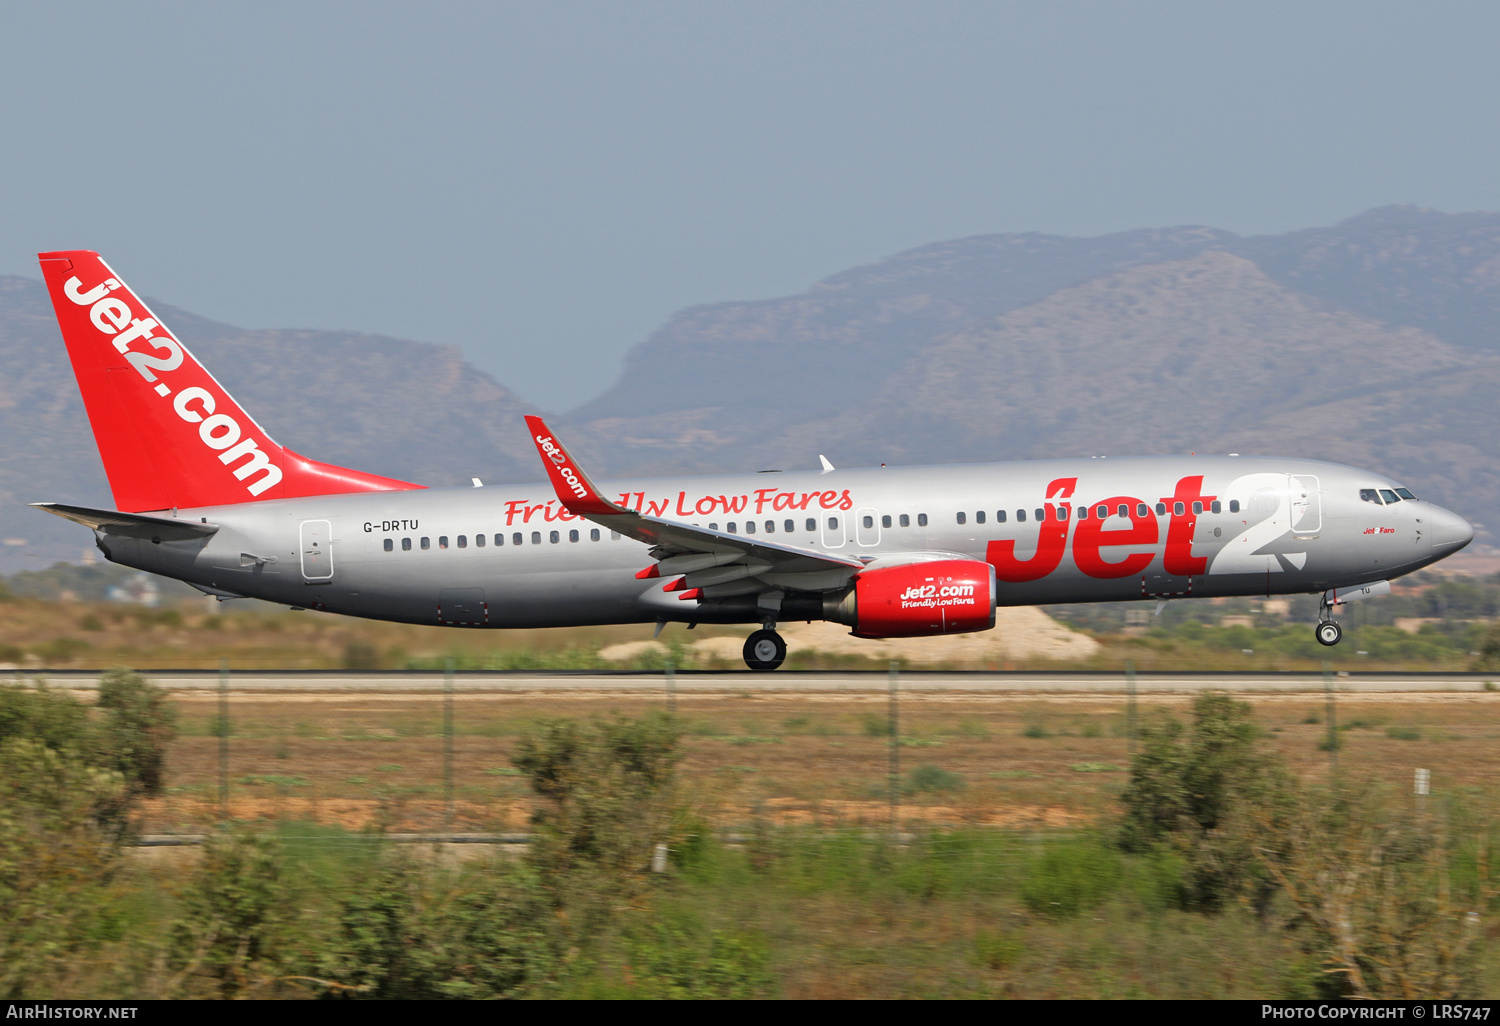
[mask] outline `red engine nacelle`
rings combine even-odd
[[[865,571],[856,575],[852,586],[828,618],[852,626],[854,636],[870,638],[912,637],[990,630],[995,625],[996,593],[994,566],[978,560],[940,560]]]

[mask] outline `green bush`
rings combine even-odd
[[[123,775],[133,793],[144,795],[160,794],[166,747],[175,736],[176,712],[164,690],[145,678],[128,670],[116,668],[109,671],[100,679],[97,704],[105,713],[102,729],[102,741],[108,764]]]
[[[1093,836],[1051,843],[1040,858],[1030,863],[1019,891],[1024,904],[1035,913],[1059,918],[1072,916],[1099,906],[1117,890],[1120,881],[1122,860],[1119,852]]]
[[[518,867],[496,860],[471,869],[452,883],[392,849],[385,849],[373,870],[340,897],[337,933],[321,957],[320,974],[330,985],[325,987],[326,996],[386,999],[486,998],[524,996],[547,978],[557,957],[545,928],[551,917],[534,878]]]
[[[1259,750],[1258,731],[1247,706],[1222,694],[1204,693],[1194,700],[1192,725],[1187,726],[1163,712],[1141,729],[1139,750],[1132,760],[1129,781],[1122,797],[1125,812],[1119,838],[1125,849],[1144,853],[1163,843],[1177,849],[1188,861],[1188,891],[1193,902],[1208,909],[1241,897],[1263,908],[1275,888],[1255,857],[1257,830],[1283,812],[1292,794],[1291,777],[1276,758]]]
[[[171,927],[169,961],[189,995],[196,993],[193,981],[207,981],[219,997],[248,996],[265,988],[283,973],[279,930],[295,910],[291,902],[281,845],[273,838],[246,832],[213,834],[204,845],[201,864],[188,883],[180,914]]]
[[[381,667],[381,659],[378,651],[374,645],[366,641],[360,640],[351,640],[345,644],[342,659],[343,668],[351,670],[373,670]]]
[[[908,774],[904,791],[909,794],[948,792],[963,790],[966,786],[965,780],[961,775],[927,763],[915,769]]]
[[[534,838],[527,857],[557,904],[578,906],[573,925],[587,933],[604,907],[642,886],[656,844],[674,842],[678,815],[673,800],[674,769],[679,757],[680,730],[674,717],[655,715],[636,720],[623,717],[584,724],[573,720],[546,721],[519,742],[511,762],[525,774],[538,800],[532,819]]]
[[[55,750],[39,739],[13,736],[0,739],[0,997],[11,999],[46,996],[48,982],[67,971],[89,946],[103,913],[102,889],[107,885],[118,862],[117,833],[109,827],[124,802],[125,782],[118,773],[92,765],[70,752]]]

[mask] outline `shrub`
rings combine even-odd
[[[645,879],[655,844],[671,842],[674,825],[672,786],[680,734],[675,718],[659,715],[637,720],[625,718],[583,724],[569,719],[543,722],[535,733],[522,738],[511,761],[525,774],[539,801],[532,817],[535,836],[527,857],[556,903],[578,905],[577,929],[589,930],[595,917],[620,894],[635,891]]]
[[[909,794],[958,791],[965,788],[966,784],[961,775],[927,763],[908,773],[905,790]]]
[[[1051,844],[1045,853],[1028,867],[1020,891],[1023,902],[1032,912],[1053,917],[1067,917],[1095,908],[1114,893],[1118,887],[1121,873],[1121,855],[1092,836]]]
[[[62,973],[88,943],[103,913],[98,890],[107,884],[119,857],[115,834],[106,825],[123,800],[124,782],[119,774],[91,765],[72,753],[59,751],[32,737],[0,737],[0,998],[47,997],[47,981]]]
[[[345,644],[342,660],[343,668],[351,670],[369,670],[378,669],[381,665],[381,660],[375,645],[363,640],[351,640]]]
[[[341,897],[336,938],[321,959],[321,974],[331,982],[330,996],[388,999],[488,998],[520,996],[546,978],[555,959],[554,947],[544,928],[550,917],[533,876],[497,860],[461,876],[455,887],[444,886],[441,878],[394,850],[386,850],[368,877]]]
[[[107,672],[100,680],[97,705],[106,712],[102,729],[103,748],[108,764],[122,774],[133,794],[150,795],[160,794],[166,747],[175,736],[176,711],[164,690],[145,678],[128,670],[116,668]]]
[[[1446,816],[1431,818],[1392,803],[1376,785],[1349,790],[1311,791],[1278,823],[1267,822],[1258,855],[1308,929],[1309,947],[1324,967],[1323,978],[1332,982],[1330,997],[1450,999],[1472,993],[1486,955],[1482,939],[1493,934],[1493,909],[1500,893],[1488,878],[1486,827],[1480,827],[1468,853],[1472,873],[1455,874],[1454,841]]]
[[[207,979],[221,998],[247,994],[266,986],[280,973],[275,932],[291,911],[281,846],[275,839],[242,831],[212,835],[204,845],[202,863],[190,880],[184,896],[182,912],[171,927],[169,962],[180,980]]]
[[[1162,842],[1178,849],[1188,861],[1188,891],[1193,903],[1210,908],[1241,897],[1263,908],[1275,888],[1253,854],[1257,825],[1279,814],[1291,795],[1290,777],[1277,759],[1258,750],[1258,733],[1247,706],[1221,694],[1206,693],[1195,699],[1190,727],[1164,713],[1143,727],[1122,801],[1126,809],[1119,838],[1126,850],[1147,851]]]

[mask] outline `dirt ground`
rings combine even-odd
[[[282,819],[401,831],[524,831],[530,810],[527,787],[509,759],[517,737],[546,718],[645,714],[666,707],[665,695],[481,693],[454,697],[451,818],[445,796],[442,694],[235,694],[231,700],[227,764],[229,815],[237,819]],[[1053,827],[1083,823],[1113,810],[1129,762],[1128,709],[1123,699],[1099,696],[949,694],[902,697],[900,707],[901,823]],[[678,697],[676,710],[686,730],[680,786],[701,815],[728,828],[762,817],[776,823],[889,824],[891,759],[885,694],[840,693],[757,697],[744,694]],[[1492,789],[1500,775],[1500,693],[1337,696],[1341,771],[1377,777],[1409,792],[1415,768],[1431,769],[1433,787]],[[218,700],[213,694],[176,694],[181,734],[169,750],[166,794],[148,803],[142,828],[147,833],[201,832],[219,817],[220,740],[213,732]],[[1248,696],[1270,742],[1305,779],[1323,779],[1331,772],[1323,697],[1306,695]],[[1183,717],[1191,700],[1186,696],[1142,696],[1138,720],[1169,712]],[[958,779],[924,771],[930,788],[911,790],[913,770],[935,766]]]

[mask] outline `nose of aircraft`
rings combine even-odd
[[[1463,517],[1439,507],[1432,507],[1428,518],[1430,543],[1433,553],[1448,555],[1461,549],[1472,541],[1474,536],[1473,528]]]

